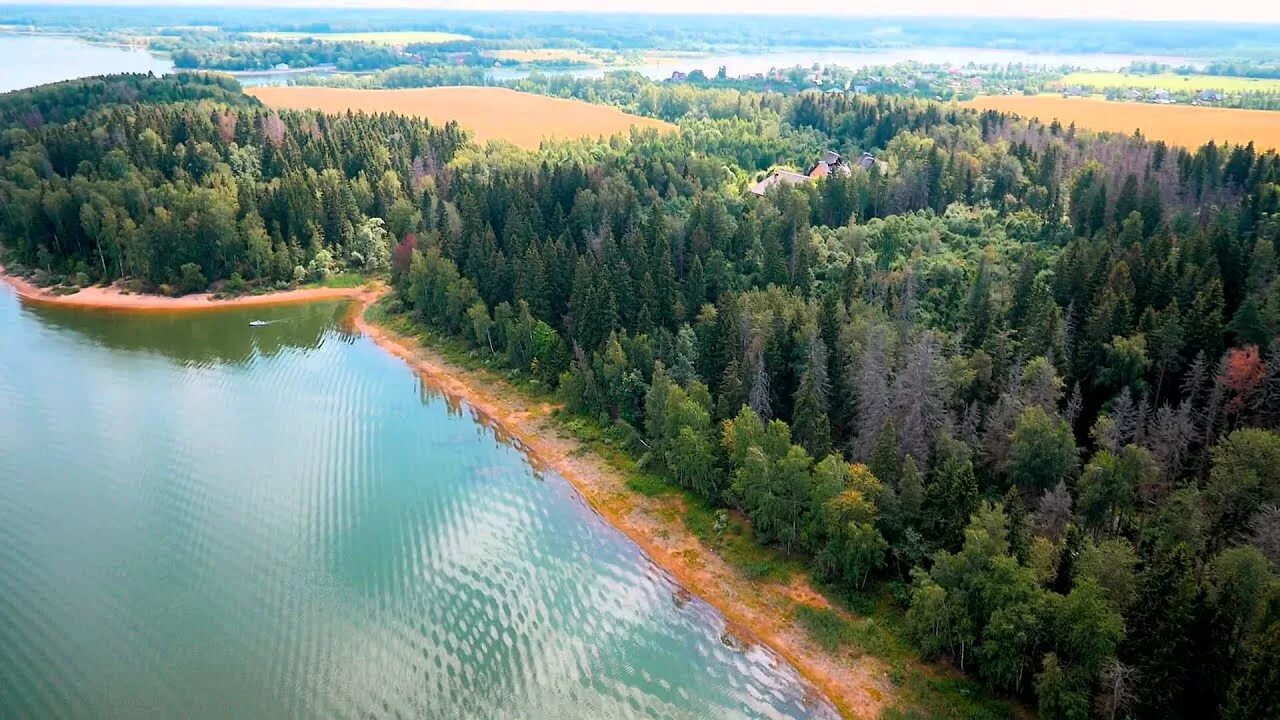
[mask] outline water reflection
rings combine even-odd
[[[160,312],[150,313],[98,311],[87,312],[81,309],[33,304],[24,305],[24,311],[36,316],[44,327],[73,332],[104,348],[162,356],[182,366],[247,365],[259,358],[270,358],[292,350],[315,350],[328,340],[352,341],[359,335],[344,329],[345,323],[340,322],[351,303],[338,301],[271,307],[221,309],[210,312]],[[251,326],[250,321],[265,321],[265,325]]]

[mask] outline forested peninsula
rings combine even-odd
[[[545,144],[538,152],[472,144],[460,128],[394,115],[267,111],[226,78],[109,76],[0,95],[0,238],[6,266],[42,284],[86,285],[125,278],[142,290],[200,291],[216,280],[247,288],[288,287],[348,270],[389,277],[393,290],[384,311],[465,342],[472,357],[546,390],[635,459],[645,475],[663,478],[728,522],[744,517],[757,541],[805,564],[834,597],[884,614],[884,628],[1002,695],[1037,705],[1041,718],[1266,718],[1280,706],[1280,340],[1280,156],[1245,146],[1185,148],[911,100],[809,92],[791,96],[653,84],[625,75],[592,82],[591,99],[678,121],[682,132]],[[807,170],[828,151],[873,161],[755,194],[749,188],[775,165]],[[1000,717],[1008,708],[983,703],[980,713]]]

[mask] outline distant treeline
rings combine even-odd
[[[1155,74],[1165,72],[1171,72],[1183,75],[1198,74],[1265,79],[1273,79],[1280,78],[1280,62],[1273,60],[1220,60],[1210,62],[1202,66],[1189,65],[1175,66],[1163,63],[1151,62],[1132,62],[1127,69],[1131,72]]]
[[[364,71],[388,68],[416,61],[394,48],[380,44],[357,42],[326,42],[303,39],[236,41],[217,43],[183,44],[173,50],[171,55],[175,66],[182,69],[199,69],[232,71],[269,70],[282,63],[294,69],[328,65],[346,71]]]
[[[82,7],[19,5],[0,8],[0,24],[36,25],[51,28],[108,29],[209,26],[230,32],[270,30],[312,32],[439,30],[488,39],[529,39],[539,41],[568,41],[607,49],[648,48],[692,49],[731,45],[754,47],[888,47],[919,46],[988,47],[1041,51],[1221,55],[1237,49],[1280,50],[1277,26],[1258,23],[1147,22],[1109,20],[813,17],[798,15],[732,15],[684,15],[590,14],[346,8],[304,8],[122,7]]]

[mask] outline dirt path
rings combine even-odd
[[[596,511],[640,546],[655,563],[671,573],[681,585],[708,602],[726,618],[734,634],[745,640],[763,643],[791,664],[847,718],[874,718],[892,702],[893,689],[884,663],[872,657],[830,652],[818,645],[792,620],[797,603],[826,609],[830,604],[802,578],[784,584],[749,581],[684,526],[682,500],[677,494],[649,498],[628,488],[622,475],[577,440],[564,436],[551,417],[554,406],[543,402],[532,406],[500,381],[485,377],[483,372],[458,367],[414,339],[406,338],[365,319],[363,310],[383,292],[371,289],[363,293],[351,317],[352,324],[389,352],[407,362],[453,402],[462,401],[473,408],[480,420],[501,436],[515,440],[537,466],[550,469],[568,480]]]
[[[32,303],[76,308],[138,312],[198,311],[291,304],[324,300],[359,297],[365,292],[365,288],[309,288],[217,299],[208,293],[171,297],[158,295],[126,293],[116,286],[84,288],[73,294],[65,295],[53,294],[21,278],[5,274],[3,266],[0,266],[0,280],[14,288],[19,297]]]

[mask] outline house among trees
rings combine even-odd
[[[888,166],[887,162],[879,160],[870,153],[864,152],[858,161],[858,166],[863,170],[869,172],[874,168],[878,168],[882,176],[888,172]]]
[[[829,150],[824,155],[808,172],[808,177],[813,179],[824,178],[829,176],[832,172],[836,172],[847,175],[851,172],[850,166],[839,153]]]
[[[764,196],[769,189],[780,183],[799,185],[805,182],[829,177],[833,173],[847,176],[852,173],[853,166],[837,152],[829,150],[809,169],[807,175],[785,170],[775,170],[762,180],[753,185],[750,190],[753,194]],[[878,167],[882,175],[888,171],[888,164],[877,159],[871,153],[863,153],[855,165],[866,172]]]
[[[754,194],[758,196],[763,196],[767,193],[769,189],[779,184],[798,185],[811,181],[811,176],[786,170],[775,170],[762,180],[753,185],[749,190]]]

